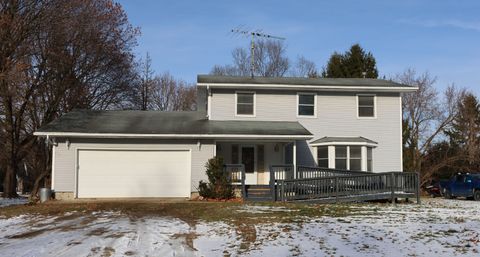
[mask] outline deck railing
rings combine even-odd
[[[242,189],[242,196],[246,196],[245,177],[245,166],[242,164],[225,164],[224,167],[224,172],[226,172],[229,180],[231,184],[236,185],[240,185]]]
[[[292,165],[271,165],[270,168],[270,178],[274,178],[276,180],[295,179],[294,172],[294,166]]]
[[[391,199],[393,203],[395,198],[411,198],[416,197],[419,203],[419,177],[417,173],[409,172],[392,172],[376,173],[357,171],[339,170],[315,167],[297,166],[297,170],[293,165],[270,165],[270,180],[271,196],[272,200],[285,201],[317,201],[322,202],[361,201],[379,199]],[[228,175],[229,180],[233,184],[241,187],[243,197],[247,196],[245,181],[245,168],[243,164],[226,164],[223,169]]]
[[[276,201],[277,199],[278,194],[276,190],[277,186],[277,181],[290,180],[294,179],[295,177],[295,170],[293,165],[271,165],[270,168],[270,186],[271,196],[273,201]]]
[[[392,202],[396,197],[417,197],[417,202],[419,202],[419,179],[417,173],[403,172],[389,172],[385,173],[369,173],[349,175],[337,175],[326,177],[289,179],[275,181],[275,199],[282,201],[305,200],[332,200],[336,202],[343,200],[363,200],[384,199],[391,198]]]
[[[319,167],[301,166],[297,166],[296,177],[297,178],[319,178],[323,177],[342,176],[348,175],[367,174],[371,174],[371,173],[363,171],[356,171],[344,170],[325,168]]]

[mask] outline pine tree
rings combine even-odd
[[[378,78],[378,71],[376,67],[376,60],[370,52],[366,53],[363,49],[359,44],[355,44],[351,46],[350,50],[342,54],[335,52],[333,53],[328,62],[322,73],[322,77],[335,78]]]
[[[471,170],[478,168],[480,151],[480,106],[475,95],[468,93],[462,99],[458,106],[458,114],[454,119],[450,128],[446,130],[445,134],[449,137],[451,145],[461,148],[467,162],[467,169]]]

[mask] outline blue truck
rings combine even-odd
[[[473,199],[480,202],[480,174],[470,174],[459,174],[452,176],[449,180],[445,181],[440,181],[440,188],[443,195],[446,199],[450,199],[458,197],[465,197],[468,199]]]

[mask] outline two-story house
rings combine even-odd
[[[235,77],[199,75],[197,83],[198,95],[196,112],[119,111],[95,111],[79,110],[68,113],[37,131],[34,135],[46,137],[53,146],[52,157],[52,186],[58,198],[143,197],[189,197],[196,192],[199,180],[206,180],[204,163],[214,156],[222,156],[227,164],[244,164],[247,184],[269,184],[269,165],[288,164],[375,172],[402,171],[402,93],[415,92],[416,88],[384,80],[368,79],[284,78]]]

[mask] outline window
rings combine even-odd
[[[351,146],[349,147],[350,151],[349,159],[350,165],[349,169],[351,170],[360,171],[362,170],[361,163],[361,146]]]
[[[373,171],[373,151],[372,147],[367,147],[367,171]]]
[[[255,94],[252,92],[237,92],[236,95],[236,115],[247,115],[252,116],[256,113],[254,113],[255,103]]]
[[[288,143],[288,144],[284,146],[284,156],[285,164],[293,164],[293,143]]]
[[[321,146],[317,148],[317,154],[318,166],[324,168],[328,168],[329,166],[328,150],[328,146]]]
[[[333,166],[336,169],[346,170],[361,171],[373,171],[373,147],[358,145],[336,145],[332,146],[322,145],[317,147],[317,161],[318,167],[324,168],[328,168]],[[330,157],[328,147],[334,147],[335,151],[335,155]]]
[[[300,116],[315,116],[315,94],[313,93],[299,93],[298,96],[298,108],[297,115]]]
[[[337,169],[341,169],[346,170],[347,168],[347,146],[336,146],[335,151],[335,168]]]
[[[358,117],[375,117],[375,96],[373,95],[359,95],[357,96],[358,106]]]

